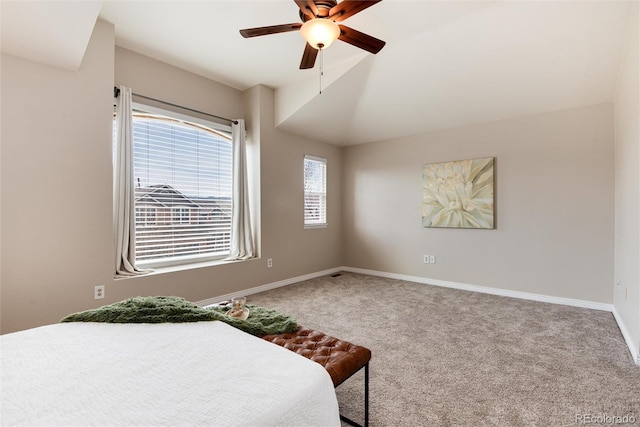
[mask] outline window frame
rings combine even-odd
[[[204,131],[212,130],[229,138],[229,143],[232,144],[232,130],[231,126],[194,116],[138,102],[132,102],[133,114],[139,113],[143,114],[160,115],[172,120],[187,122],[187,126],[192,125],[196,127],[205,127]],[[142,268],[185,267],[198,263],[220,261],[228,257],[229,253],[212,255],[208,253],[200,254],[179,255],[164,259],[136,259],[136,264]],[[170,216],[171,221],[175,221],[174,215],[177,209],[189,208],[183,205],[177,205],[172,207]],[[178,227],[191,226],[192,218],[185,223],[181,220],[173,225]],[[221,236],[211,235],[213,239],[222,238],[228,234],[225,232]],[[233,175],[233,156],[230,164]],[[230,236],[232,230],[230,226],[228,235]],[[136,186],[134,182],[132,189],[135,191]],[[157,222],[157,209],[155,222]],[[135,141],[131,142],[135,145]]]
[[[303,163],[303,223],[305,229],[324,228],[328,227],[328,222],[327,218],[328,214],[327,206],[328,168],[328,160],[325,158],[313,155],[304,154]],[[307,192],[305,185],[307,179],[305,165],[307,161],[316,162],[323,165],[323,191],[317,192]],[[319,221],[313,221],[309,222],[306,215],[307,209],[307,201],[307,195],[320,196],[321,213]]]

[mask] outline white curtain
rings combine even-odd
[[[233,260],[241,260],[255,257],[255,247],[250,217],[247,176],[246,152],[245,129],[244,120],[238,119],[232,125],[233,161],[234,176],[233,181],[231,245],[230,256],[226,259]]]
[[[132,100],[131,89],[121,85],[116,105],[116,138],[114,162],[114,221],[115,243],[115,274],[121,276],[129,276],[143,274],[150,271],[137,268],[135,264],[135,222],[133,160]]]

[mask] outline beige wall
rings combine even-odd
[[[624,59],[622,65],[618,83],[615,106],[615,206],[616,210],[615,221],[615,272],[614,305],[622,324],[621,328],[636,355],[636,361],[640,363],[640,179],[640,93],[639,44],[640,32],[639,27],[640,15],[638,3],[635,3],[630,16],[630,25]]]
[[[3,332],[57,321],[62,314],[93,303],[93,286],[109,280],[112,255],[111,195],[105,189],[105,184],[111,181],[111,146],[114,38],[112,26],[100,22],[95,29],[79,71],[72,72],[2,54],[2,124],[1,129],[2,151],[2,257],[1,288],[2,296],[1,319]]]
[[[124,85],[132,88],[134,93],[158,99],[194,109],[229,118],[243,118],[244,114],[242,92],[224,85],[141,55],[123,48],[115,47],[115,86]],[[175,108],[151,102],[151,104],[170,110]],[[134,101],[149,102],[139,99],[134,97]]]
[[[70,72],[8,55],[2,55],[2,110],[1,329],[4,333],[55,322],[68,313],[88,309],[138,295],[177,295],[197,301],[340,266],[341,217],[340,213],[341,155],[339,148],[284,134],[273,129],[273,91],[265,87],[252,88],[244,93],[123,49],[114,49],[114,26],[99,21],[95,29],[80,71]],[[134,92],[226,117],[247,119],[252,159],[251,174],[260,185],[260,193],[253,199],[261,208],[254,216],[261,225],[261,259],[114,281],[113,277],[112,196],[112,97],[114,83],[131,86]],[[303,230],[302,185],[303,157],[307,153],[328,158],[329,172],[328,229]],[[106,299],[93,300],[94,285],[106,285]],[[266,258],[273,258],[273,268],[267,269]]]
[[[534,116],[350,147],[345,150],[343,183],[344,245],[344,264],[352,267],[503,289],[604,303],[612,303],[613,259],[613,104],[595,106]],[[495,156],[496,230],[437,229],[421,227],[421,174],[423,164]],[[436,264],[423,264],[423,254],[436,255]]]

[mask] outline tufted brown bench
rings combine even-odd
[[[371,351],[367,348],[344,341],[307,328],[301,327],[296,332],[261,336],[261,338],[286,348],[312,360],[322,365],[327,371],[331,377],[335,388],[362,368],[365,367],[364,426],[368,426],[368,385],[369,379],[368,364],[371,358]],[[360,427],[357,423],[341,415],[342,420],[352,425]]]

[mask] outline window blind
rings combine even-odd
[[[311,226],[326,225],[326,167],[327,163],[326,159],[313,156],[306,155],[304,159],[304,222],[305,226]]]
[[[154,264],[176,262],[192,258],[208,258],[223,257],[229,254],[231,237],[232,159],[232,145],[230,135],[204,126],[173,118],[147,113],[134,113],[133,120],[134,190],[135,197],[136,245],[136,260],[140,263]]]

